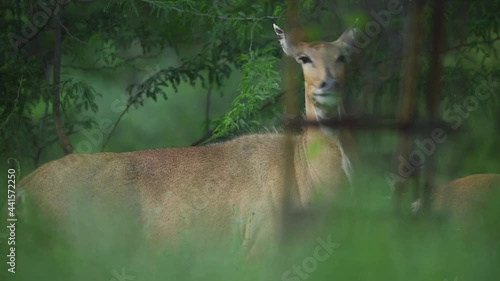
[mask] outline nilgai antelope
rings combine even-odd
[[[500,174],[475,174],[456,179],[437,187],[434,192],[431,204],[431,209],[433,213],[461,224],[480,219],[477,215],[484,215],[487,210],[493,208],[491,199],[500,199]],[[421,196],[410,205],[414,214],[421,212],[423,201]]]
[[[300,211],[307,210],[320,187],[324,191],[322,197],[333,198],[349,181],[353,174],[349,153],[342,145],[341,137],[337,132],[326,127],[305,127],[302,133],[293,136],[293,152],[287,157],[284,143],[288,136],[281,134],[263,134],[247,135],[222,143],[198,147],[172,147],[120,153],[71,154],[43,165],[22,180],[20,184],[28,196],[60,221],[70,210],[70,195],[81,192],[92,200],[107,204],[112,202],[126,209],[135,211],[145,232],[152,235],[151,240],[175,244],[183,230],[198,222],[206,228],[205,232],[221,237],[229,233],[243,237],[242,247],[247,251],[252,251],[261,242],[277,235],[284,207],[285,183],[291,184],[287,188],[290,207]],[[343,112],[342,99],[347,58],[354,39],[354,30],[348,30],[337,40],[332,42],[292,43],[282,29],[273,25],[284,53],[294,58],[302,67],[305,84],[305,115],[307,119],[319,121],[337,116]],[[291,178],[285,179],[287,164],[292,169]]]
[[[445,214],[456,220],[463,221],[468,219],[477,220],[477,214],[490,208],[491,202],[487,201],[492,198],[500,198],[500,174],[474,174],[453,181],[437,188],[433,205],[434,211]]]

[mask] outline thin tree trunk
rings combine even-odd
[[[60,9],[56,12],[55,19],[55,25],[54,29],[55,37],[54,53],[53,68],[53,115],[55,127],[56,132],[61,146],[65,154],[69,154],[73,152],[73,147],[68,137],[64,131],[60,114],[60,76],[61,62],[62,52],[61,48],[62,42],[62,20],[63,6],[60,6]]]
[[[205,135],[210,134],[210,114],[211,98],[212,86],[211,84],[207,92],[205,108]]]
[[[412,4],[413,11],[410,19],[408,32],[411,36],[406,43],[405,49],[406,53],[403,65],[403,78],[400,87],[400,97],[401,119],[404,122],[414,122],[416,114],[417,89],[416,84],[418,75],[419,63],[418,59],[421,48],[420,44],[423,31],[422,26],[422,22],[425,0],[418,0]],[[406,190],[406,180],[415,175],[413,171],[405,181],[400,181],[395,185],[394,194],[394,205],[396,213],[400,215],[403,196]],[[407,133],[400,139],[399,152],[394,160],[395,165],[397,166],[397,156],[399,155],[405,158],[409,157],[412,147],[412,139]],[[415,169],[419,169],[419,167],[412,167]]]
[[[429,123],[432,123],[436,121],[436,114],[438,103],[439,103],[438,96],[441,90],[442,59],[439,51],[442,49],[444,28],[444,1],[437,1],[434,3],[433,20],[433,36],[430,65],[429,77],[430,85],[427,94],[427,110]],[[427,213],[429,212],[431,204],[431,200],[434,190],[433,180],[435,164],[434,161],[434,154],[429,156],[426,162],[424,173],[424,187],[422,196],[423,210]]]

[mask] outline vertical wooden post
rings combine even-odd
[[[441,90],[441,76],[442,68],[441,51],[442,47],[444,26],[444,0],[433,1],[433,5],[432,40],[432,45],[430,63],[429,80],[429,88],[427,91],[426,100],[426,104],[429,124],[435,123],[436,119],[436,114],[438,102],[438,97]],[[422,197],[423,209],[424,212],[428,213],[430,209],[431,201],[433,190],[434,161],[436,149],[433,154],[428,156],[424,171],[424,185]]]
[[[289,236],[290,229],[292,224],[291,207],[291,188],[293,188],[295,184],[294,167],[294,147],[295,129],[287,125],[286,134],[286,139],[284,145],[286,159],[284,189],[283,220],[282,218],[281,233],[283,250],[286,250],[286,246]],[[293,120],[298,116],[297,89],[296,84],[294,80],[296,63],[291,57],[285,57],[284,74],[284,107],[285,115]],[[297,42],[300,35],[299,25],[297,24],[298,14],[298,0],[290,0],[288,3],[286,18],[287,27],[289,31],[289,38],[290,42]]]
[[[403,75],[400,86],[400,94],[401,122],[414,122],[416,111],[416,102],[417,96],[416,87],[419,65],[418,59],[421,48],[420,44],[422,39],[423,11],[425,0],[416,0],[413,5],[412,12],[409,25],[407,30],[410,36],[405,45],[405,58],[403,62]],[[401,180],[395,187],[393,200],[396,213],[399,214],[401,210],[401,202],[406,189],[406,182]],[[404,158],[408,158],[412,148],[412,138],[407,134],[402,136],[399,147],[399,152],[396,156],[394,163],[397,163],[397,156],[400,155]]]

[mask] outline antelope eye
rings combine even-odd
[[[297,61],[302,64],[312,63],[312,61],[309,57],[305,55],[302,55],[297,57]]]
[[[346,57],[343,55],[339,55],[336,60],[336,62],[345,63],[346,61]]]

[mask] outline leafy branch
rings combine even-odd
[[[229,134],[237,130],[248,130],[252,124],[252,120],[257,115],[264,104],[280,93],[279,76],[278,72],[274,70],[274,66],[279,59],[269,54],[276,48],[272,47],[268,47],[261,52],[257,52],[248,54],[242,54],[239,60],[242,64],[242,79],[239,86],[240,94],[234,101],[232,105],[232,109],[224,116],[215,120],[216,127],[213,132],[212,138],[218,138]]]
[[[168,99],[167,89],[172,88],[176,94],[181,83],[188,83],[194,86],[196,82],[200,82],[202,87],[210,89],[214,83],[218,86],[222,85],[224,79],[228,77],[231,73],[230,61],[229,57],[213,64],[203,59],[203,56],[199,55],[193,59],[184,61],[184,63],[178,67],[171,67],[159,71],[141,83],[134,83],[128,86],[127,90],[130,96],[127,105],[115,122],[111,131],[102,146],[102,150],[104,149],[117,126],[125,114],[133,106],[142,106],[146,98],[150,98],[156,101],[160,95],[166,100]],[[207,77],[203,76],[204,72],[208,72]],[[205,84],[208,78],[209,85]]]
[[[181,1],[166,1],[144,0],[141,1],[149,4],[153,7],[165,10],[172,10],[180,13],[184,13],[196,16],[206,17],[216,19],[226,20],[233,21],[253,21],[251,22],[267,19],[273,19],[277,20],[281,17],[276,15],[270,16],[252,17],[247,15],[243,12],[238,12],[236,17],[229,14],[222,14],[219,8],[215,2],[213,6],[213,13],[202,12],[195,9],[195,2],[187,0]]]

